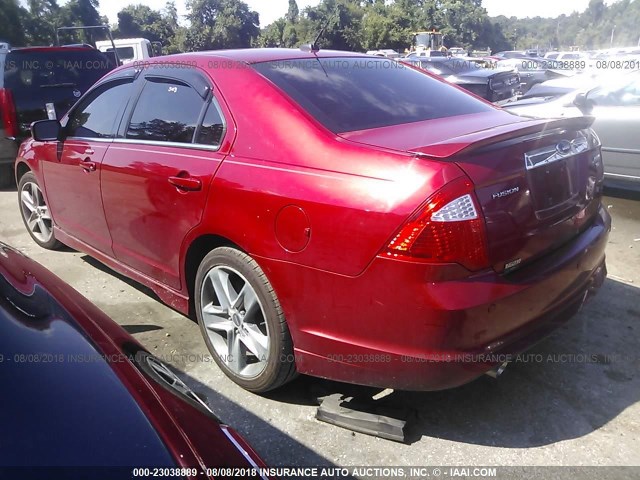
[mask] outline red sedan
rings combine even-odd
[[[260,393],[278,387],[301,373],[366,385],[419,390],[445,389],[468,382],[527,348],[572,316],[606,276],[604,251],[611,221],[601,202],[603,172],[599,140],[589,127],[592,119],[534,120],[514,116],[429,74],[391,60],[341,52],[257,49],[183,54],[119,68],[98,82],[61,120],[34,123],[33,138],[22,145],[16,164],[20,206],[29,234],[44,248],[56,248],[60,242],[89,254],[118,271],[152,288],[163,301],[180,311],[197,315],[207,347],[222,370],[244,388]]]

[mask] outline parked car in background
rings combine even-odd
[[[422,51],[412,52],[404,56],[404,58],[434,58],[432,57],[441,58],[446,58],[449,56],[446,52],[439,50],[420,50]]]
[[[513,58],[502,60],[497,62],[496,67],[503,69],[511,69],[518,72],[520,79],[520,93],[525,94],[534,86],[554,78],[565,77],[563,73],[548,68],[543,60],[534,58]]]
[[[239,434],[219,420],[202,400],[167,366],[147,351],[132,337],[85,298],[45,268],[0,241],[0,350],[3,360],[0,364],[0,379],[12,388],[4,392],[0,420],[4,429],[12,434],[0,439],[0,467],[38,467],[38,478],[59,478],[61,472],[54,467],[66,467],[64,478],[81,478],[72,471],[72,467],[129,467],[109,472],[109,478],[132,478],[132,467],[153,467],[175,478],[214,478],[209,469],[219,467],[263,467],[264,463]],[[90,477],[105,478],[100,472],[93,472]],[[46,468],[55,468],[49,475]]]
[[[452,56],[459,57],[463,57],[467,55],[467,51],[463,48],[459,47],[452,47],[448,49],[448,54]]]
[[[527,55],[525,51],[503,51],[492,54],[491,56],[498,60],[508,59],[515,58],[527,58]]]
[[[626,74],[607,77],[606,82],[602,77],[597,85],[571,92],[557,98],[539,97],[514,103],[508,106],[509,111],[521,115],[544,118],[579,116],[583,114],[595,117],[593,128],[601,142],[605,176],[608,183],[633,188],[640,188],[640,125],[640,71],[634,71]]]
[[[119,60],[124,64],[134,62],[144,61],[155,56],[161,55],[161,46],[159,42],[152,43],[148,39],[142,38],[129,38],[125,39],[118,39],[112,40],[98,41],[96,43],[96,48],[102,52],[113,52],[114,44]]]
[[[597,73],[589,71],[576,73],[575,75],[560,75],[555,78],[539,83],[532,85],[530,89],[523,94],[521,100],[532,98],[545,98],[548,100],[560,97],[574,91],[594,86],[599,76],[604,74],[601,72]]]
[[[435,74],[489,101],[501,104],[515,100],[520,88],[520,78],[517,72],[511,69],[501,70],[479,66],[475,59],[459,58],[433,58],[431,59],[409,60],[411,64]]]
[[[32,125],[33,137],[22,144],[17,161],[18,194],[23,221],[36,244],[53,249],[61,242],[86,253],[150,288],[175,309],[196,315],[207,347],[224,374],[249,391],[263,392],[279,387],[300,373],[358,384],[409,390],[438,390],[469,382],[540,340],[572,316],[603,281],[610,217],[602,205],[602,168],[599,143],[583,117],[555,121],[527,119],[510,114],[425,71],[389,59],[345,52],[287,49],[250,49],[192,53],[152,60],[144,71],[123,65],[96,84],[61,121],[40,121]],[[220,64],[240,65],[244,68],[219,69]]]
[[[529,49],[525,51],[525,55],[529,57],[541,57],[544,55],[541,55],[540,51],[536,49]]]
[[[539,84],[536,84],[521,97],[521,99],[537,98],[556,99],[571,92],[575,92],[581,90],[585,91],[598,86],[617,83],[624,73],[614,69],[608,70],[589,69],[584,71],[578,72],[573,75],[560,75],[552,79]]]
[[[565,61],[585,60],[589,58],[587,54],[583,52],[573,51],[568,52],[556,51],[547,52],[544,57],[546,60]]]
[[[371,50],[366,52],[367,55],[371,55],[384,57],[391,58],[400,58],[402,55],[396,51],[392,49],[381,49],[379,50]]]
[[[0,187],[9,185],[13,180],[13,165],[16,157],[18,146],[29,134],[30,124],[36,120],[49,119],[60,119],[75,102],[98,80],[116,66],[110,57],[89,46],[78,46],[11,48],[0,48]]]

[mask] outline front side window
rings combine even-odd
[[[204,100],[193,88],[186,84],[174,80],[153,78],[147,80],[133,112],[126,136],[129,139],[179,143],[192,143],[204,105]]]
[[[116,135],[117,124],[123,108],[131,93],[132,80],[123,80],[116,82],[109,83],[100,87],[90,94],[71,114],[67,126],[67,136],[73,137],[96,138],[112,138]]]
[[[492,107],[457,89],[407,65],[387,59],[366,57],[342,57],[292,60],[259,63],[253,66],[257,71],[272,82],[333,133],[341,133],[475,113],[490,111]]]

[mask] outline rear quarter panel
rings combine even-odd
[[[190,234],[188,244],[202,234],[216,234],[229,239],[254,256],[276,259],[351,276],[361,273],[409,215],[434,191],[462,173],[455,165],[418,159],[411,156],[354,144],[338,137],[324,129],[275,87],[249,67],[209,71],[234,117],[238,133],[232,151],[219,168],[210,193],[202,225]],[[291,205],[301,214],[291,219]]]

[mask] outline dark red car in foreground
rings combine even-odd
[[[236,467],[252,478],[262,478],[264,463],[235,431],[218,420],[203,401],[182,382],[171,370],[80,294],[39,264],[0,242],[0,380],[5,387],[0,415],[0,422],[7,433],[0,438],[0,478],[63,478],[122,479],[159,477],[170,478],[219,478],[221,469]]]
[[[61,123],[47,121],[33,124],[33,139],[23,144],[16,163],[20,206],[28,230],[39,245],[52,249],[60,242],[85,252],[151,288],[168,304],[185,313],[196,313],[209,349],[224,372],[244,388],[260,392],[278,387],[300,373],[367,385],[422,390],[450,388],[467,382],[528,347],[572,316],[606,276],[604,252],[611,220],[601,203],[603,173],[599,142],[587,117],[549,121],[520,118],[493,106],[429,74],[391,60],[341,52],[261,49],[186,54],[119,68],[105,77],[73,107]]]

